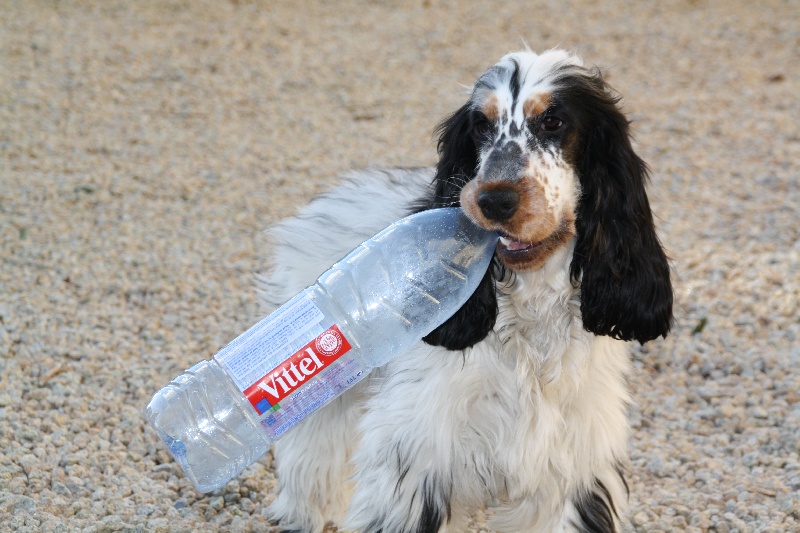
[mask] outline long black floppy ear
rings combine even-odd
[[[434,133],[438,136],[437,148],[439,155],[435,177],[433,181],[433,197],[426,199],[428,204],[425,208],[460,206],[459,194],[464,185],[475,176],[478,159],[477,149],[470,134],[471,120],[471,106],[468,102],[438,125]]]
[[[597,71],[587,75],[571,77],[562,84],[564,97],[569,100],[569,107],[576,110],[585,129],[578,163],[582,190],[577,215],[577,240],[571,266],[572,279],[580,288],[583,325],[590,332],[623,340],[636,340],[642,343],[667,334],[671,328],[673,295],[668,261],[656,234],[652,215],[645,188],[648,177],[647,165],[636,154],[631,145],[628,122],[618,107],[618,101]]]
[[[476,148],[469,131],[470,125],[470,105],[466,104],[437,127],[439,160],[433,184],[432,197],[423,199],[417,210],[460,205],[459,194],[462,187],[475,176],[478,158]],[[452,350],[463,350],[483,340],[494,326],[498,311],[495,289],[495,279],[490,268],[484,276],[477,289],[464,305],[450,318],[423,339],[428,344],[442,347]]]
[[[463,350],[483,340],[494,327],[498,311],[495,289],[495,281],[491,266],[484,276],[478,287],[463,306],[449,319],[422,339],[428,344],[436,346],[441,346],[450,350]]]

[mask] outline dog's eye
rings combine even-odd
[[[541,119],[540,126],[541,130],[548,132],[553,132],[559,130],[563,125],[563,121],[553,116],[546,116]]]
[[[492,126],[486,120],[481,120],[474,123],[472,128],[471,133],[476,142],[481,142],[486,140],[490,138],[492,133]]]

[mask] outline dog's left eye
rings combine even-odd
[[[553,116],[546,116],[541,119],[540,125],[540,129],[547,132],[553,132],[559,130],[563,125],[563,121]]]

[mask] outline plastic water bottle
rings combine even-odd
[[[224,485],[268,451],[270,445],[299,422],[365,377],[371,370],[398,356],[453,315],[474,292],[489,266],[498,235],[475,226],[459,208],[442,208],[411,215],[389,226],[336,263],[312,285],[228,344],[211,359],[196,363],[153,396],[144,413],[197,490],[208,493]]]

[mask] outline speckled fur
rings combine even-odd
[[[626,460],[629,357],[625,340],[645,342],[668,333],[671,324],[672,292],[667,261],[656,235],[645,189],[647,167],[631,148],[627,121],[617,106],[618,99],[596,70],[586,69],[575,55],[556,50],[539,55],[526,51],[508,55],[478,78],[467,103],[441,124],[437,169],[399,169],[356,173],[273,230],[275,269],[263,288],[275,307],[309,284],[323,270],[364,239],[412,211],[459,204],[478,226],[503,232],[495,256],[496,263],[467,302],[449,319],[406,353],[371,374],[360,385],[308,419],[275,446],[280,491],[271,507],[272,516],[288,529],[317,533],[328,523],[365,533],[434,533],[462,531],[471,511],[491,503],[490,525],[501,532],[617,532],[627,503],[627,487],[620,471]]]
[[[444,492],[436,497],[449,512],[443,531],[457,532],[471,510],[493,500],[496,504],[492,525],[501,531],[568,531],[579,520],[568,495],[591,490],[596,477],[602,479],[611,492],[619,513],[626,502],[625,489],[616,467],[626,456],[627,431],[625,378],[628,362],[625,343],[587,333],[582,327],[576,289],[570,283],[568,266],[571,250],[566,246],[539,270],[512,275],[499,285],[499,325],[484,341],[460,353],[420,343],[276,442],[275,452],[280,489],[270,511],[286,528],[318,533],[328,521],[363,531],[377,531],[371,524],[379,519],[384,531],[417,531],[425,500],[421,497],[434,477]],[[272,230],[277,269],[263,285],[274,306],[311,283],[320,272],[355,245],[406,213],[410,201],[425,191],[432,174],[423,169],[365,172],[350,179]],[[353,474],[347,459],[352,451],[355,469]]]

